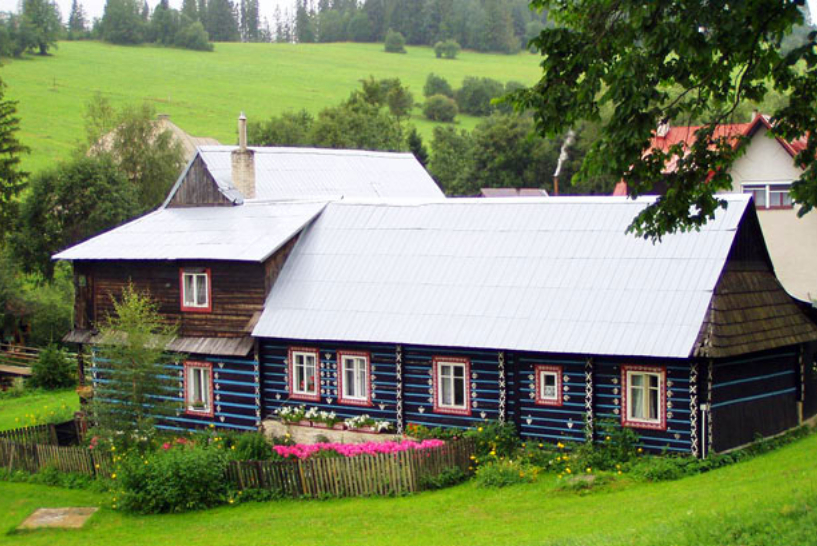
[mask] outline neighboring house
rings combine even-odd
[[[171,133],[173,141],[178,142],[181,147],[184,161],[188,162],[196,155],[198,147],[207,146],[219,146],[220,144],[216,139],[207,137],[196,137],[189,134],[170,121],[170,116],[166,114],[159,114],[153,123],[154,127],[154,134],[158,135],[168,130]],[[92,150],[110,150],[115,135],[115,131],[111,131],[100,138]]]
[[[804,147],[804,141],[787,142],[779,138],[770,138],[767,133],[771,128],[769,117],[757,114],[750,123],[721,125],[715,133],[715,137],[730,136],[748,137],[745,153],[734,163],[730,172],[733,179],[732,192],[753,194],[764,236],[777,276],[788,292],[796,297],[806,301],[817,300],[817,214],[808,214],[801,218],[796,217],[799,206],[793,203],[789,193],[791,183],[802,175],[803,171],[793,163],[793,159]],[[700,126],[682,127],[663,126],[652,140],[651,147],[665,151],[671,146],[683,141],[690,145],[695,140],[694,133]],[[615,189],[614,195],[627,195],[626,183],[620,182]],[[664,172],[671,172],[675,167],[674,162],[669,162]],[[653,193],[662,193],[666,189],[659,185]]]
[[[60,253],[55,258],[74,260],[77,289],[77,329],[66,339],[93,344],[94,324],[110,312],[110,301],[129,280],[159,299],[162,313],[181,324],[181,336],[170,348],[190,355],[175,365],[183,411],[163,426],[186,428],[208,424],[254,430],[284,405],[302,404],[331,410],[344,417],[365,414],[391,422],[399,433],[410,423],[465,428],[489,419],[515,422],[523,437],[550,443],[598,438],[597,421],[610,418],[636,431],[645,449],[697,454],[728,449],[789,428],[817,412],[817,373],[813,368],[817,327],[777,283],[749,195],[727,196],[730,206],[699,232],[673,234],[657,245],[625,234],[626,225],[651,201],[600,197],[446,199],[411,155],[348,151],[246,148],[244,137],[239,148],[203,149],[193,160],[161,210]],[[104,364],[94,367],[94,381],[105,381]]]
[[[481,188],[481,197],[547,197],[548,193],[545,189],[537,188]]]

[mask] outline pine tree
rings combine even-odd
[[[24,23],[28,25],[33,32],[34,38],[34,46],[40,55],[46,55],[50,47],[56,47],[57,40],[62,27],[61,22],[61,18],[56,3],[48,0],[24,0],[22,4],[22,14]]]
[[[150,9],[147,0],[145,0],[143,3],[141,12],[141,16],[143,20],[143,21],[147,22],[149,20],[150,16]]]
[[[87,22],[84,10],[79,0],[73,0],[69,17],[68,28],[69,32],[82,34],[87,31]]]
[[[228,0],[209,0],[207,8],[207,30],[211,40],[224,42],[235,41],[239,40],[239,32],[238,23],[235,16],[234,7],[233,3]]]
[[[258,0],[241,0],[240,7],[240,18],[241,40],[247,42],[258,42],[260,33],[259,23],[260,22]]]
[[[295,32],[297,43],[310,43],[315,42],[316,38],[314,18],[308,7],[307,0],[302,0],[297,6],[295,25]]]
[[[183,0],[182,11],[181,9],[182,14],[189,18],[191,22],[199,20],[199,18],[196,0]]]
[[[208,7],[207,0],[198,0],[198,9],[197,9],[199,21],[207,28],[209,23],[208,14]]]
[[[16,216],[17,208],[17,197],[25,186],[28,174],[19,169],[20,155],[29,151],[27,147],[21,144],[16,136],[19,126],[19,120],[16,116],[16,102],[4,100],[5,85],[0,79],[0,242],[4,239]]]

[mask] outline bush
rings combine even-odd
[[[123,510],[145,514],[156,513],[179,512],[209,508],[226,502],[228,498],[228,485],[226,479],[227,458],[225,452],[217,448],[188,444],[179,444],[141,456],[134,452],[128,454],[118,470],[118,481],[121,488],[119,505]]]
[[[492,99],[504,95],[505,87],[501,82],[488,78],[466,77],[463,82],[462,87],[456,91],[455,96],[456,101],[461,112],[477,116],[488,116],[493,112],[494,108],[491,103]]]
[[[534,481],[538,474],[538,469],[534,467],[529,467],[518,461],[507,459],[499,459],[480,466],[476,471],[475,475],[477,485],[481,487],[500,488],[523,483],[529,483]]]
[[[405,46],[405,38],[401,33],[389,29],[385,37],[384,47],[386,52],[395,53],[406,53]]]
[[[174,39],[174,46],[193,50],[204,51],[212,51],[214,46],[209,41],[209,37],[204,27],[201,22],[195,21],[184,27],[175,34]]]
[[[460,44],[453,40],[446,40],[446,41],[437,42],[434,47],[434,50],[437,58],[455,59],[461,49]]]
[[[450,98],[454,98],[454,92],[448,81],[444,77],[431,73],[427,77],[423,90],[424,97],[430,97],[434,95],[443,95]]]
[[[30,383],[33,387],[52,390],[70,387],[76,385],[76,376],[74,367],[65,350],[51,344],[41,351],[37,360],[32,367],[32,374],[30,379]]]
[[[520,445],[520,441],[513,423],[500,423],[497,421],[486,421],[483,425],[471,430],[467,431],[464,436],[476,440],[476,454],[478,458],[490,456],[496,458],[509,458],[515,456],[517,450]]]
[[[460,439],[463,435],[464,431],[456,428],[440,427],[429,428],[423,425],[409,423],[406,428],[406,435],[419,441],[431,439],[438,439],[446,441]]]
[[[432,490],[450,487],[466,480],[467,476],[458,466],[453,466],[445,469],[439,474],[436,476],[423,476],[420,480],[420,485],[421,489],[427,489]]]
[[[453,122],[458,112],[457,103],[452,99],[441,94],[437,94],[428,98],[423,108],[423,112],[426,118],[433,121],[448,122]]]
[[[238,435],[234,443],[233,457],[237,460],[250,460],[254,461],[269,460],[272,456],[272,447],[270,443],[262,433],[255,433],[251,432]]]

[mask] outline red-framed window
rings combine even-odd
[[[434,413],[471,416],[470,359],[454,357],[433,357],[432,364],[433,396]]]
[[[211,417],[214,417],[213,376],[212,363],[201,361],[184,361],[184,378],[185,410],[186,414]]]
[[[626,427],[659,430],[666,430],[667,426],[666,417],[666,368],[657,366],[623,365],[621,369],[622,401],[621,424]]]
[[[182,312],[189,312],[208,313],[212,311],[212,291],[211,272],[209,268],[182,268],[180,271],[180,304]]]
[[[546,406],[562,406],[562,367],[549,365],[535,365],[535,404]]]
[[[370,354],[365,352],[338,351],[337,361],[338,369],[338,402],[347,405],[372,406],[371,387],[371,375]]]
[[[320,401],[320,363],[319,350],[312,348],[291,347],[288,352],[290,398],[294,400],[315,401]]]

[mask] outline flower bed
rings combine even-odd
[[[329,456],[355,457],[361,455],[373,455],[413,450],[422,450],[443,447],[444,441],[431,439],[420,442],[409,440],[398,442],[371,442],[351,444],[328,443],[312,444],[298,444],[291,446],[277,445],[272,448],[280,457],[304,460],[316,455],[320,456],[324,453]]]

